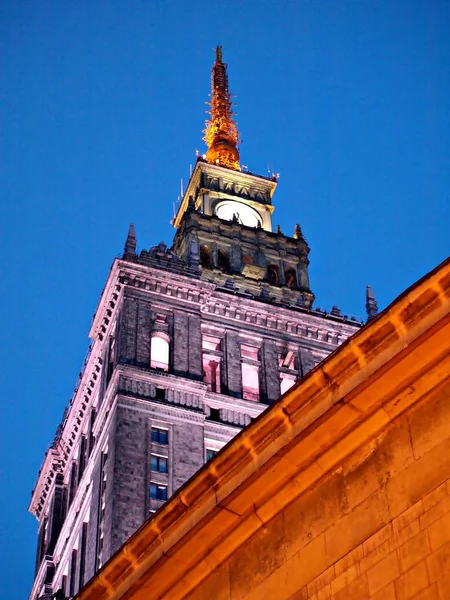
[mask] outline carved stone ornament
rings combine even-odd
[[[265,272],[265,268],[258,266],[254,264],[245,264],[242,270],[242,274],[246,277],[257,280],[260,280],[264,278]]]

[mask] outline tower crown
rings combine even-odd
[[[204,139],[208,147],[206,158],[207,162],[240,171],[238,146],[239,136],[236,124],[233,119],[233,105],[228,86],[227,66],[222,60],[222,46],[216,46],[216,59],[211,70],[211,96],[209,118],[206,122],[205,135]]]

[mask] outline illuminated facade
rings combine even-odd
[[[147,521],[80,593],[78,600],[355,600],[448,600],[450,589],[450,258],[405,292],[269,408],[178,491],[153,519]]]
[[[40,523],[35,579],[30,600],[61,591],[64,596],[74,596],[135,531],[153,513],[233,437],[359,328],[360,323],[342,316],[336,307],[329,313],[314,309],[308,274],[308,246],[297,224],[291,238],[272,228],[273,197],[278,180],[241,171],[239,164],[238,133],[234,123],[225,65],[219,48],[212,72],[211,113],[206,129],[207,154],[197,161],[174,222],[176,232],[171,249],[162,243],[138,254],[134,226],[130,227],[122,258],[114,260],[90,330],[91,346],[71,401],[43,463],[29,507]]]

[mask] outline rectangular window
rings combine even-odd
[[[210,449],[206,449],[206,461],[208,461],[212,459],[213,457],[217,452],[216,450]]]
[[[259,401],[260,390],[259,389],[259,367],[255,365],[251,365],[246,363],[242,363],[242,380],[243,398],[247,400],[254,401]]]
[[[155,398],[157,399],[164,400],[165,398],[165,389],[156,387],[158,388],[155,388]]]
[[[280,369],[280,391],[282,395],[295,384],[298,376],[298,356],[297,351],[291,349],[285,350],[278,355],[278,362]]]
[[[167,473],[168,471],[168,462],[167,458],[151,454],[151,470],[163,473]]]
[[[207,386],[208,391],[217,393],[221,393],[221,368],[223,352],[222,351],[222,340],[218,337],[207,335],[202,335],[202,353],[203,379]]]
[[[203,379],[207,386],[208,391],[219,393],[221,392],[221,377],[220,360],[216,357],[211,357],[207,355],[203,355]]]
[[[162,501],[166,501],[168,496],[167,493],[167,486],[154,483],[150,483],[150,498],[153,499]]]
[[[151,431],[151,440],[153,443],[157,443],[161,445],[168,445],[168,431],[163,429],[156,428],[152,428]]]

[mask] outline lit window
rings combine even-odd
[[[280,376],[280,388],[281,394],[283,394],[293,386],[296,380],[295,376],[294,376],[287,374],[281,373]]]
[[[220,364],[217,360],[211,359],[207,356],[203,356],[203,369],[204,381],[207,385],[207,390],[213,392],[220,393]]]
[[[168,496],[167,493],[167,486],[162,485],[154,483],[150,483],[150,498],[153,499],[162,501],[166,501]]]
[[[242,391],[244,400],[259,401],[260,395],[260,388],[259,373],[260,369],[259,362],[259,348],[243,344],[241,346],[241,354],[242,362],[241,366],[242,372]]]
[[[168,463],[167,458],[155,455],[151,455],[151,470],[163,473],[167,473],[168,471]]]
[[[156,333],[152,336],[151,341],[151,357],[150,364],[151,368],[160,369],[165,371],[169,371],[169,342],[165,334]]]
[[[279,355],[280,379],[280,389],[282,395],[295,384],[298,376],[298,361],[297,352],[294,350],[290,349]]]
[[[202,359],[203,371],[203,378],[207,386],[208,391],[219,393],[221,392],[221,368],[222,356],[221,339],[217,337],[206,335],[202,336],[202,347],[203,355]]]
[[[242,363],[242,376],[243,398],[247,400],[255,401],[259,401],[259,370],[258,366]]]
[[[167,445],[168,443],[168,431],[163,429],[156,428],[152,428],[151,431],[151,440],[153,443],[157,443],[161,445]]]

